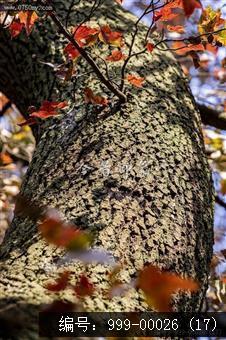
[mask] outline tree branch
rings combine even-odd
[[[215,197],[215,203],[216,203],[225,208],[226,210],[226,204],[217,194]]]
[[[73,45],[79,52],[92,68],[98,77],[105,86],[120,99],[121,102],[126,102],[126,95],[111,83],[103,74],[93,59],[86,52],[83,48],[79,46],[79,45],[76,41],[73,36],[70,35],[66,29],[62,24],[56,14],[52,13],[51,12],[50,16],[55,24],[59,29],[59,30]]]
[[[226,113],[217,111],[210,107],[208,107],[202,104],[197,104],[198,107],[200,112],[201,117],[203,124],[208,125],[210,125],[219,129],[226,130]]]

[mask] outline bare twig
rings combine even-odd
[[[155,7],[155,5],[159,3],[159,0],[155,3],[152,0],[150,4],[147,7],[142,14],[138,19],[135,24],[135,30],[133,34],[132,35],[132,40],[130,46],[128,55],[123,64],[121,72],[121,79],[120,90],[122,91],[124,90],[125,76],[126,68],[128,64],[132,57],[139,55],[145,52],[147,50],[146,49],[140,52],[136,53],[132,53],[136,37],[138,33],[139,26],[138,26],[141,20],[148,14],[152,13],[154,14],[154,11],[163,7],[168,3],[166,3],[158,7]],[[151,28],[154,22],[154,16],[153,14]],[[147,35],[146,35],[145,40],[146,42],[147,36]]]
[[[191,43],[191,39],[193,41],[197,40],[203,36],[207,36],[214,35],[218,33],[226,30],[225,28],[223,28],[212,32],[210,32],[204,33],[197,36],[179,39],[164,39],[155,44],[155,46],[153,47],[157,48],[162,51],[166,51],[170,50],[173,51],[180,50],[187,47],[186,45],[178,48],[170,48],[162,49],[157,46],[163,43],[174,42],[188,42],[193,45],[194,45],[195,47],[196,43]]]
[[[152,21],[147,31],[145,38],[145,43],[146,43],[150,32],[155,22],[155,10],[156,10],[155,6],[159,1],[155,4],[152,4],[151,8],[152,6],[151,12],[152,10]]]
[[[149,9],[152,5],[153,4],[153,0],[152,0],[150,5],[146,8],[142,14],[138,19],[135,24],[135,30],[133,34],[132,33],[132,38],[131,43],[129,48],[129,52],[127,58],[126,58],[122,67],[121,74],[121,79],[120,90],[122,91],[124,90],[125,74],[126,69],[127,65],[131,58],[132,52],[136,37],[138,33],[139,26],[138,26],[143,17],[145,16]]]
[[[66,28],[68,28],[69,19],[70,17],[71,11],[74,5],[75,1],[76,0],[72,0],[68,10],[67,13],[67,15],[65,21]]]
[[[99,7],[102,0],[95,0],[93,5],[90,11],[90,13],[86,16],[85,17],[77,27],[74,33],[75,34],[80,27],[86,22],[90,20],[96,9]]]

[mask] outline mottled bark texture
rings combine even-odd
[[[56,33],[56,29],[47,18],[45,24],[39,24],[28,39],[23,33],[19,38],[11,40],[5,31],[1,31],[0,63],[1,67],[0,88],[25,113],[28,105],[39,105],[44,99],[69,100],[70,106],[65,115],[47,122],[43,127],[41,137],[22,185],[21,193],[35,202],[59,209],[66,221],[71,221],[82,228],[95,232],[96,238],[95,247],[102,247],[126,263],[120,279],[126,282],[147,264],[151,263],[186,277],[193,277],[200,282],[201,288],[198,294],[180,294],[175,297],[175,308],[179,311],[200,311],[208,283],[208,274],[213,242],[212,221],[212,192],[211,177],[205,155],[199,115],[183,74],[172,53],[156,51],[151,54],[145,53],[129,62],[129,73],[137,72],[147,80],[142,89],[128,87],[129,99],[126,104],[119,105],[116,99],[110,100],[111,104],[103,111],[97,110],[94,106],[85,104],[81,90],[87,85],[96,92],[100,91],[111,98],[111,94],[100,83],[88,65],[84,61],[79,61],[78,74],[85,74],[65,84],[59,79],[54,79],[54,70],[41,62],[63,63],[62,49],[65,45],[65,39]],[[1,248],[0,303],[1,308],[8,306],[9,315],[22,309],[24,317],[29,319],[27,330],[17,334],[17,338],[38,338],[34,320],[41,304],[50,302],[53,296],[48,295],[43,285],[47,278],[54,277],[55,272],[47,273],[45,267],[53,265],[60,255],[58,251],[44,242],[37,233],[37,226],[27,218],[15,216]],[[147,309],[142,293],[131,290],[125,297],[116,297],[110,301],[100,293],[83,301],[87,311],[130,311]],[[124,33],[128,44],[131,39],[131,34],[136,19],[113,1],[104,1],[92,19],[93,23],[108,24]],[[108,266],[90,264],[87,268],[88,274],[98,289],[106,288]],[[75,7],[68,19],[71,25],[82,19],[93,1],[75,1]],[[56,3],[57,14],[63,19],[71,2],[63,1]],[[145,29],[141,24],[135,46],[135,51],[141,50]],[[70,266],[76,277],[85,269],[81,263],[75,263]],[[114,69],[115,82],[120,82],[120,62]],[[107,47],[100,47],[95,51],[105,57],[109,52]],[[74,299],[67,290],[62,296],[70,300]],[[102,62],[96,59],[101,68]],[[110,166],[110,172],[105,168]]]

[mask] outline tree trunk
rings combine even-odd
[[[42,62],[62,63],[65,41],[48,18],[44,24],[38,24],[29,38],[22,34],[12,41],[5,30],[0,30],[0,61],[1,69],[0,88],[24,113],[30,104],[38,106],[45,99],[61,101],[66,100],[71,104],[66,114],[58,118],[48,120],[42,127],[38,144],[20,192],[32,201],[59,209],[64,219],[95,233],[95,247],[102,247],[126,263],[121,276],[122,281],[126,282],[149,262],[162,268],[199,281],[201,286],[199,294],[180,294],[175,297],[175,309],[179,311],[200,311],[208,284],[208,275],[213,243],[212,194],[211,177],[205,154],[199,114],[180,67],[171,53],[158,51],[143,54],[132,59],[128,67],[128,73],[136,72],[146,80],[142,89],[129,87],[128,103],[120,105],[116,99],[110,99],[111,103],[106,109],[99,111],[92,105],[84,104],[83,88],[89,86],[96,92],[101,91],[111,98],[112,94],[101,84],[85,61],[78,62],[78,74],[85,74],[66,83],[54,77],[53,69]],[[37,339],[36,318],[40,305],[52,301],[53,295],[48,295],[43,286],[47,279],[54,276],[55,272],[46,272],[46,266],[52,266],[61,255],[60,251],[45,243],[38,234],[36,224],[27,218],[15,216],[1,247],[0,303],[3,319],[20,311],[20,315],[29,320],[27,327],[17,334],[17,338]],[[131,311],[148,309],[142,293],[134,290],[125,296],[109,300],[99,293],[84,300],[84,306],[87,311]],[[127,44],[131,42],[131,35],[136,18],[122,9],[114,0],[102,1],[103,2],[92,18],[92,23],[109,24],[115,30],[123,31]],[[90,278],[99,289],[107,287],[107,273],[110,267],[101,265],[89,265],[87,270]],[[68,17],[69,24],[74,26],[90,8],[91,1],[80,1]],[[64,23],[70,1],[57,1],[56,10]],[[140,25],[134,51],[141,50],[146,27]],[[75,279],[84,269],[82,263],[75,262],[68,267],[75,273]],[[72,302],[75,298],[67,291],[61,296]],[[120,66],[115,69],[115,78],[120,80]],[[106,47],[100,47],[97,53],[107,54]]]

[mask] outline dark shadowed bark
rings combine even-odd
[[[126,282],[148,263],[156,264],[161,268],[178,273],[183,276],[197,279],[202,287],[196,295],[183,294],[175,296],[175,308],[179,311],[200,311],[208,284],[209,265],[212,254],[213,235],[212,226],[212,190],[211,177],[205,155],[198,111],[181,70],[173,55],[169,52],[156,51],[151,54],[145,53],[134,59],[128,65],[129,73],[137,72],[147,79],[142,89],[128,87],[128,103],[119,105],[117,98],[110,99],[111,104],[102,111],[84,103],[83,88],[88,86],[111,97],[111,93],[101,84],[86,62],[80,60],[78,70],[85,75],[65,84],[53,75],[53,69],[42,62],[62,63],[63,57],[62,50],[66,42],[47,18],[45,25],[38,24],[29,39],[23,34],[19,38],[11,40],[5,30],[0,30],[0,64],[1,71],[0,88],[17,106],[24,114],[29,105],[39,105],[44,100],[68,100],[70,105],[64,116],[49,120],[42,128],[38,144],[20,192],[32,201],[59,209],[66,221],[71,221],[82,228],[94,232],[96,236],[95,247],[102,247],[127,264],[120,277]],[[54,264],[60,255],[59,251],[45,243],[37,233],[37,225],[27,218],[15,216],[12,224],[6,234],[1,250],[0,307],[4,311],[2,318],[12,317],[20,311],[20,317],[29,320],[26,330],[18,331],[17,338],[36,339],[37,335],[35,322],[40,305],[51,301],[53,297],[47,294],[43,286],[45,281],[57,272],[47,273],[45,267]],[[141,292],[131,291],[128,295],[110,300],[100,294],[85,299],[84,305],[87,311],[127,311],[144,310],[148,308]],[[129,44],[135,19],[132,15],[126,12],[112,0],[106,0],[91,19],[101,25],[108,23],[116,30],[122,30]],[[106,288],[108,266],[98,265],[88,265],[88,275],[98,288]],[[69,20],[72,25],[83,18],[82,13],[87,12],[92,1],[80,1],[79,9],[71,13]],[[56,11],[61,18],[65,18],[67,9],[70,5],[70,1],[62,1],[56,4]],[[145,29],[141,24],[134,51],[141,50]],[[70,267],[77,277],[84,269],[82,263],[73,263]],[[74,297],[67,290],[62,297],[72,301]],[[116,82],[119,77],[121,63],[116,69]],[[104,171],[106,165],[111,167],[110,172]],[[105,46],[101,54],[106,55]]]

